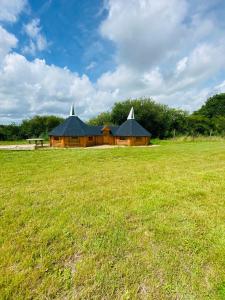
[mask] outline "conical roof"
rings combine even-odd
[[[59,125],[55,128],[48,134],[51,136],[71,136],[69,137],[76,136],[86,136],[91,134],[91,128],[76,116],[73,115],[73,116],[68,117],[63,123]]]
[[[124,122],[124,123],[120,125],[115,134],[117,136],[151,136],[150,132],[148,131],[144,128],[134,119],[129,119]]]
[[[138,123],[134,118],[134,111],[133,107],[132,107],[129,114],[127,119],[124,123],[120,125],[115,134],[117,136],[151,136],[150,132],[149,132]]]
[[[73,105],[71,108],[71,115],[64,122],[53,129],[49,134],[49,136],[66,136],[70,137],[81,136],[102,136],[102,130],[104,126],[93,126],[85,124],[79,117],[75,116]],[[134,118],[134,111],[132,107],[129,115],[127,120],[123,124],[118,127],[114,126],[109,126],[112,136],[151,136],[151,134],[137,122]]]

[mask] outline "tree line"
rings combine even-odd
[[[193,136],[204,135],[216,135],[225,136],[225,93],[224,93],[211,96],[200,109],[191,114],[183,110],[171,108],[169,106],[155,102],[152,98],[146,98],[129,100],[115,103],[111,111],[100,113],[97,117],[90,119],[88,123],[92,125],[120,125],[125,121],[132,106],[134,107],[135,115],[135,119],[145,128],[150,131],[153,138],[168,138],[181,135],[189,135]],[[0,125],[0,140],[17,140],[36,137],[48,138],[48,132],[65,120],[56,116],[36,116],[32,118],[23,120],[20,124]]]
[[[128,100],[124,102],[119,102],[115,103],[111,111],[112,112],[104,112],[95,117],[88,122],[93,125],[113,124],[118,125],[125,121],[132,106],[134,107],[135,115],[135,119],[145,128],[151,132],[153,138],[168,138],[181,135],[189,135],[193,136],[204,135],[220,135],[225,136],[225,93],[217,94],[209,98],[200,109],[191,114],[181,109],[175,109],[163,104],[157,103],[152,99],[145,98],[143,99]]]
[[[41,116],[37,115],[32,118],[23,120],[19,125],[13,123],[9,125],[0,125],[0,140],[20,140],[34,137],[38,137],[46,139],[48,138],[48,133],[55,127],[64,121],[64,119],[56,116],[51,115],[49,116]]]

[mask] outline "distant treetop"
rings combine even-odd
[[[217,94],[209,98],[206,102],[199,110],[194,113],[196,115],[200,115],[210,118],[221,116],[225,117],[225,93],[220,93],[222,94]]]

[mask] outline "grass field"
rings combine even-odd
[[[0,141],[0,145],[15,145],[28,144],[28,141],[24,140],[16,140],[14,141]]]
[[[0,231],[1,254],[0,259],[0,299],[186,299],[225,299],[225,141],[206,142],[195,143],[165,142],[158,147],[150,148],[120,148],[100,150],[75,150],[0,151],[0,158]]]
[[[0,141],[0,145],[20,145],[27,144],[27,145],[29,144],[27,140],[16,140],[12,141]],[[49,141],[47,140],[45,141],[44,142],[44,143],[48,143]]]

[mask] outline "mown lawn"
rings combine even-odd
[[[0,299],[7,299],[189,299],[225,299],[225,142],[211,142],[185,143],[167,142],[153,148],[128,148],[76,150],[0,151],[0,157],[0,252]]]
[[[0,146],[3,145],[3,146],[6,145],[20,145],[27,144],[28,146],[29,142],[26,140],[22,140],[6,141],[1,141],[0,139]],[[44,143],[49,143],[49,142],[48,140],[44,140]]]
[[[28,144],[28,141],[24,140],[20,140],[10,141],[1,141],[0,139],[0,145],[17,145],[24,144]]]

